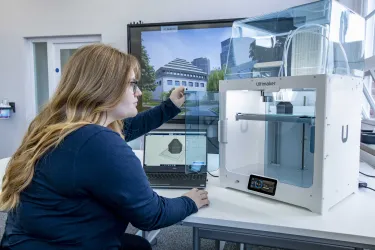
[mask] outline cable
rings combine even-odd
[[[200,172],[201,171],[197,171],[189,170],[189,173],[195,174],[199,174]],[[208,171],[206,172],[213,177],[215,177],[216,178],[220,176],[214,175]]]
[[[373,175],[369,175],[364,173],[360,171],[358,172],[363,175],[368,177],[375,178],[375,176]]]
[[[219,177],[219,176],[211,174],[211,173],[207,171],[207,173],[213,177],[215,177],[215,178]]]
[[[359,181],[358,187],[361,188],[365,188],[369,189],[373,191],[375,191],[375,189],[374,189],[370,187],[368,187],[367,183],[362,181]]]

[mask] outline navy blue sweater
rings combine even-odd
[[[97,125],[86,125],[67,136],[59,146],[41,158],[36,165],[35,172],[32,182],[21,194],[19,207],[13,211],[9,213],[2,245],[15,250],[29,250],[34,249],[43,250],[72,249],[91,250],[95,249],[116,250],[120,248],[120,240],[129,222],[139,229],[146,230],[152,230],[172,225],[182,220],[198,210],[195,203],[188,197],[170,199],[159,196],[150,188],[149,183],[139,160],[128,145],[118,134],[107,128]],[[180,110],[168,99],[159,106],[125,121],[125,137],[127,141],[134,139],[159,126],[176,115]]]

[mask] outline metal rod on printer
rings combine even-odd
[[[272,164],[279,165],[280,163],[280,145],[281,129],[281,125],[283,125],[279,122],[275,122],[274,125],[274,144],[273,159]]]
[[[235,116],[236,121],[241,120],[246,120],[263,121],[284,122],[303,123],[307,123],[311,124],[313,120],[314,117],[304,116],[282,115],[278,115],[268,114],[270,115],[262,114],[251,114],[237,113]]]
[[[305,166],[305,125],[303,122],[302,127],[302,164],[301,169],[304,170]],[[306,96],[304,96],[303,102],[303,106],[306,106]]]

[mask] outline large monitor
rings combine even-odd
[[[218,92],[218,81],[224,79],[225,66],[228,61],[227,57],[230,43],[233,22],[239,19],[228,19],[224,20],[196,21],[188,22],[137,24],[128,24],[128,52],[138,58],[141,64],[142,70],[142,75],[139,84],[143,94],[138,103],[138,111],[144,111],[157,105],[162,101],[168,98],[172,90],[179,86],[185,86],[189,91],[210,92]],[[174,119],[169,122],[176,123],[185,123],[185,109]],[[218,102],[215,102],[216,108],[212,106],[206,114],[207,116],[218,117]]]

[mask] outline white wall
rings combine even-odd
[[[362,15],[362,8],[363,8],[362,4],[362,0],[337,0],[337,1],[346,6],[352,10],[356,12],[361,15]]]
[[[27,73],[31,66],[28,62],[28,51],[25,42],[24,37],[84,35],[97,34],[102,36],[102,41],[120,49],[126,50],[126,25],[131,22],[141,20],[145,23],[152,22],[200,20],[213,19],[247,17],[263,14],[314,1],[315,0],[235,0],[231,1],[203,0],[137,0],[133,1],[125,0],[66,0],[62,1],[40,0],[0,0],[0,100],[6,98],[10,101],[16,101],[16,113],[11,120],[0,120],[0,158],[10,156],[17,148],[27,128],[25,100],[35,93],[26,93],[26,83],[29,77]]]

